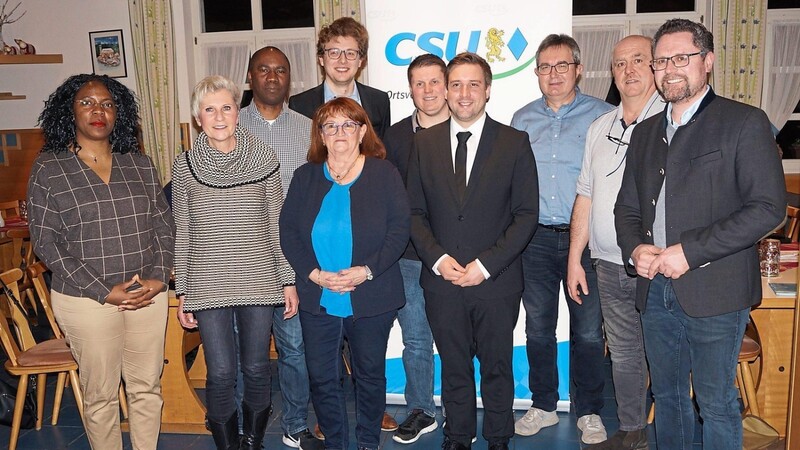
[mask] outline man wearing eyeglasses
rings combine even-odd
[[[640,311],[656,409],[656,436],[659,450],[692,448],[696,414],[690,394],[690,377],[703,423],[703,449],[742,449],[742,421],[734,382],[738,355],[751,307],[761,301],[761,284],[756,242],[782,222],[785,215],[785,184],[781,165],[767,116],[759,109],[717,96],[706,82],[715,60],[712,35],[703,25],[683,19],[668,20],[655,34],[652,66],[657,87],[668,104],[667,109],[638,125],[631,138],[626,168],[614,212],[618,241],[629,273],[638,275],[636,305]]]
[[[525,284],[523,303],[526,310],[526,347],[529,366],[529,387],[532,393],[532,408],[515,423],[515,433],[525,436],[536,434],[544,427],[555,425],[559,420],[556,409],[559,400],[556,332],[559,304],[559,285],[566,287],[570,227],[569,223],[576,191],[576,183],[584,153],[586,131],[595,119],[614,107],[598,99],[584,94],[576,86],[584,67],[580,63],[580,48],[571,36],[551,34],[542,41],[536,53],[538,83],[543,96],[514,113],[511,123],[512,127],[528,132],[539,175],[539,227],[522,255]],[[582,294],[582,303],[568,302],[570,317],[570,335],[569,358],[572,362],[570,375],[572,396],[583,443],[591,444],[605,441],[607,436],[599,413],[603,406],[604,370],[604,345],[596,277],[587,250],[582,253],[581,263],[586,275],[588,291]]]
[[[381,139],[391,123],[389,98],[386,92],[358,83],[356,79],[366,62],[368,47],[368,32],[364,26],[350,17],[341,17],[320,30],[317,45],[318,61],[324,72],[325,80],[318,86],[289,98],[289,108],[311,118],[321,105],[336,97],[348,97],[356,101],[365,109],[375,131]]]
[[[646,403],[648,376],[640,318],[635,306],[636,278],[626,273],[615,232],[613,209],[621,183],[631,134],[638,123],[664,110],[665,104],[656,90],[653,74],[649,64],[652,57],[650,38],[635,35],[624,38],[614,47],[611,64],[612,75],[621,98],[619,107],[601,116],[591,124],[587,133],[585,152],[570,223],[570,245],[567,276],[568,293],[575,302],[582,303],[583,295],[589,288],[581,260],[587,244],[595,261],[599,295],[605,331],[612,362],[612,371],[620,430],[606,441],[587,447],[596,450],[646,449],[648,445]]]

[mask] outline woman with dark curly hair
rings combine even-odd
[[[51,296],[54,312],[80,368],[80,381],[84,399],[84,423],[90,444],[95,449],[122,449],[119,421],[118,391],[121,377],[125,380],[128,403],[131,438],[134,449],[156,449],[162,406],[160,381],[168,306],[166,290],[173,262],[173,234],[171,213],[162,192],[157,172],[149,157],[141,153],[137,137],[138,109],[133,93],[117,81],[106,76],[83,74],[70,77],[49,97],[39,118],[45,143],[33,166],[28,186],[29,221],[32,241],[36,253],[53,272]]]

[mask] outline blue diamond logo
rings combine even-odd
[[[518,27],[511,38],[507,44],[508,48],[512,53],[517,61],[518,61],[527,47],[528,42],[519,29]]]

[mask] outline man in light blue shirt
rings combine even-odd
[[[515,433],[526,436],[538,433],[541,428],[554,425],[559,421],[555,411],[559,398],[558,389],[557,348],[555,332],[558,319],[559,285],[567,292],[566,280],[569,245],[569,224],[585,147],[585,137],[590,124],[598,117],[614,107],[579,91],[577,82],[583,70],[580,60],[580,49],[572,36],[551,34],[543,40],[536,53],[536,72],[543,97],[530,103],[515,113],[511,123],[512,127],[528,132],[535,157],[539,176],[539,226],[522,256],[525,285],[523,301],[526,311],[527,354],[529,365],[529,387],[532,393],[532,407],[515,425]],[[588,291],[581,294],[582,303],[569,301],[570,321],[570,360],[574,362],[570,374],[572,396],[583,443],[590,444],[606,441],[607,435],[599,414],[603,404],[604,372],[604,346],[596,274],[586,249],[581,261],[586,273]]]

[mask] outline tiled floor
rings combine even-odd
[[[90,449],[88,441],[78,415],[73,396],[69,390],[65,391],[58,426],[51,426],[50,421],[54,391],[54,377],[50,377],[46,399],[44,425],[40,431],[30,430],[22,430],[17,448],[23,450]],[[554,450],[581,449],[574,413],[559,413],[560,421],[556,426],[543,429],[539,434],[529,437],[515,436],[511,441],[511,449],[523,449],[542,448]],[[213,450],[214,445],[210,435],[193,435],[161,434],[159,441],[159,449],[171,450],[176,449]],[[382,433],[381,449],[390,450],[435,450],[441,447],[443,436],[441,429],[423,436],[413,445],[403,445],[392,441],[392,433]],[[276,413],[271,417],[264,443],[264,449],[289,449],[281,443],[280,415],[281,401],[278,388],[277,377],[273,377],[273,401]],[[610,435],[617,429],[616,407],[613,397],[613,387],[610,380],[610,370],[607,366],[609,376],[606,385],[606,406],[602,412],[602,417]],[[405,418],[405,407],[398,405],[387,405],[387,411],[400,422]],[[10,435],[10,427],[0,426],[0,446],[5,447]],[[471,447],[476,450],[487,450],[487,442],[479,436],[477,442]],[[350,415],[351,449],[355,449],[354,422],[354,415]],[[124,434],[125,449],[131,449],[128,435]],[[315,419],[311,410],[308,424],[313,426]],[[481,426],[482,414],[479,411],[478,430]],[[525,411],[516,411],[516,418],[521,417]],[[348,409],[353,410],[352,394]],[[652,439],[653,435],[651,430],[651,448],[656,449]],[[443,418],[439,415],[436,420],[441,424]]]

